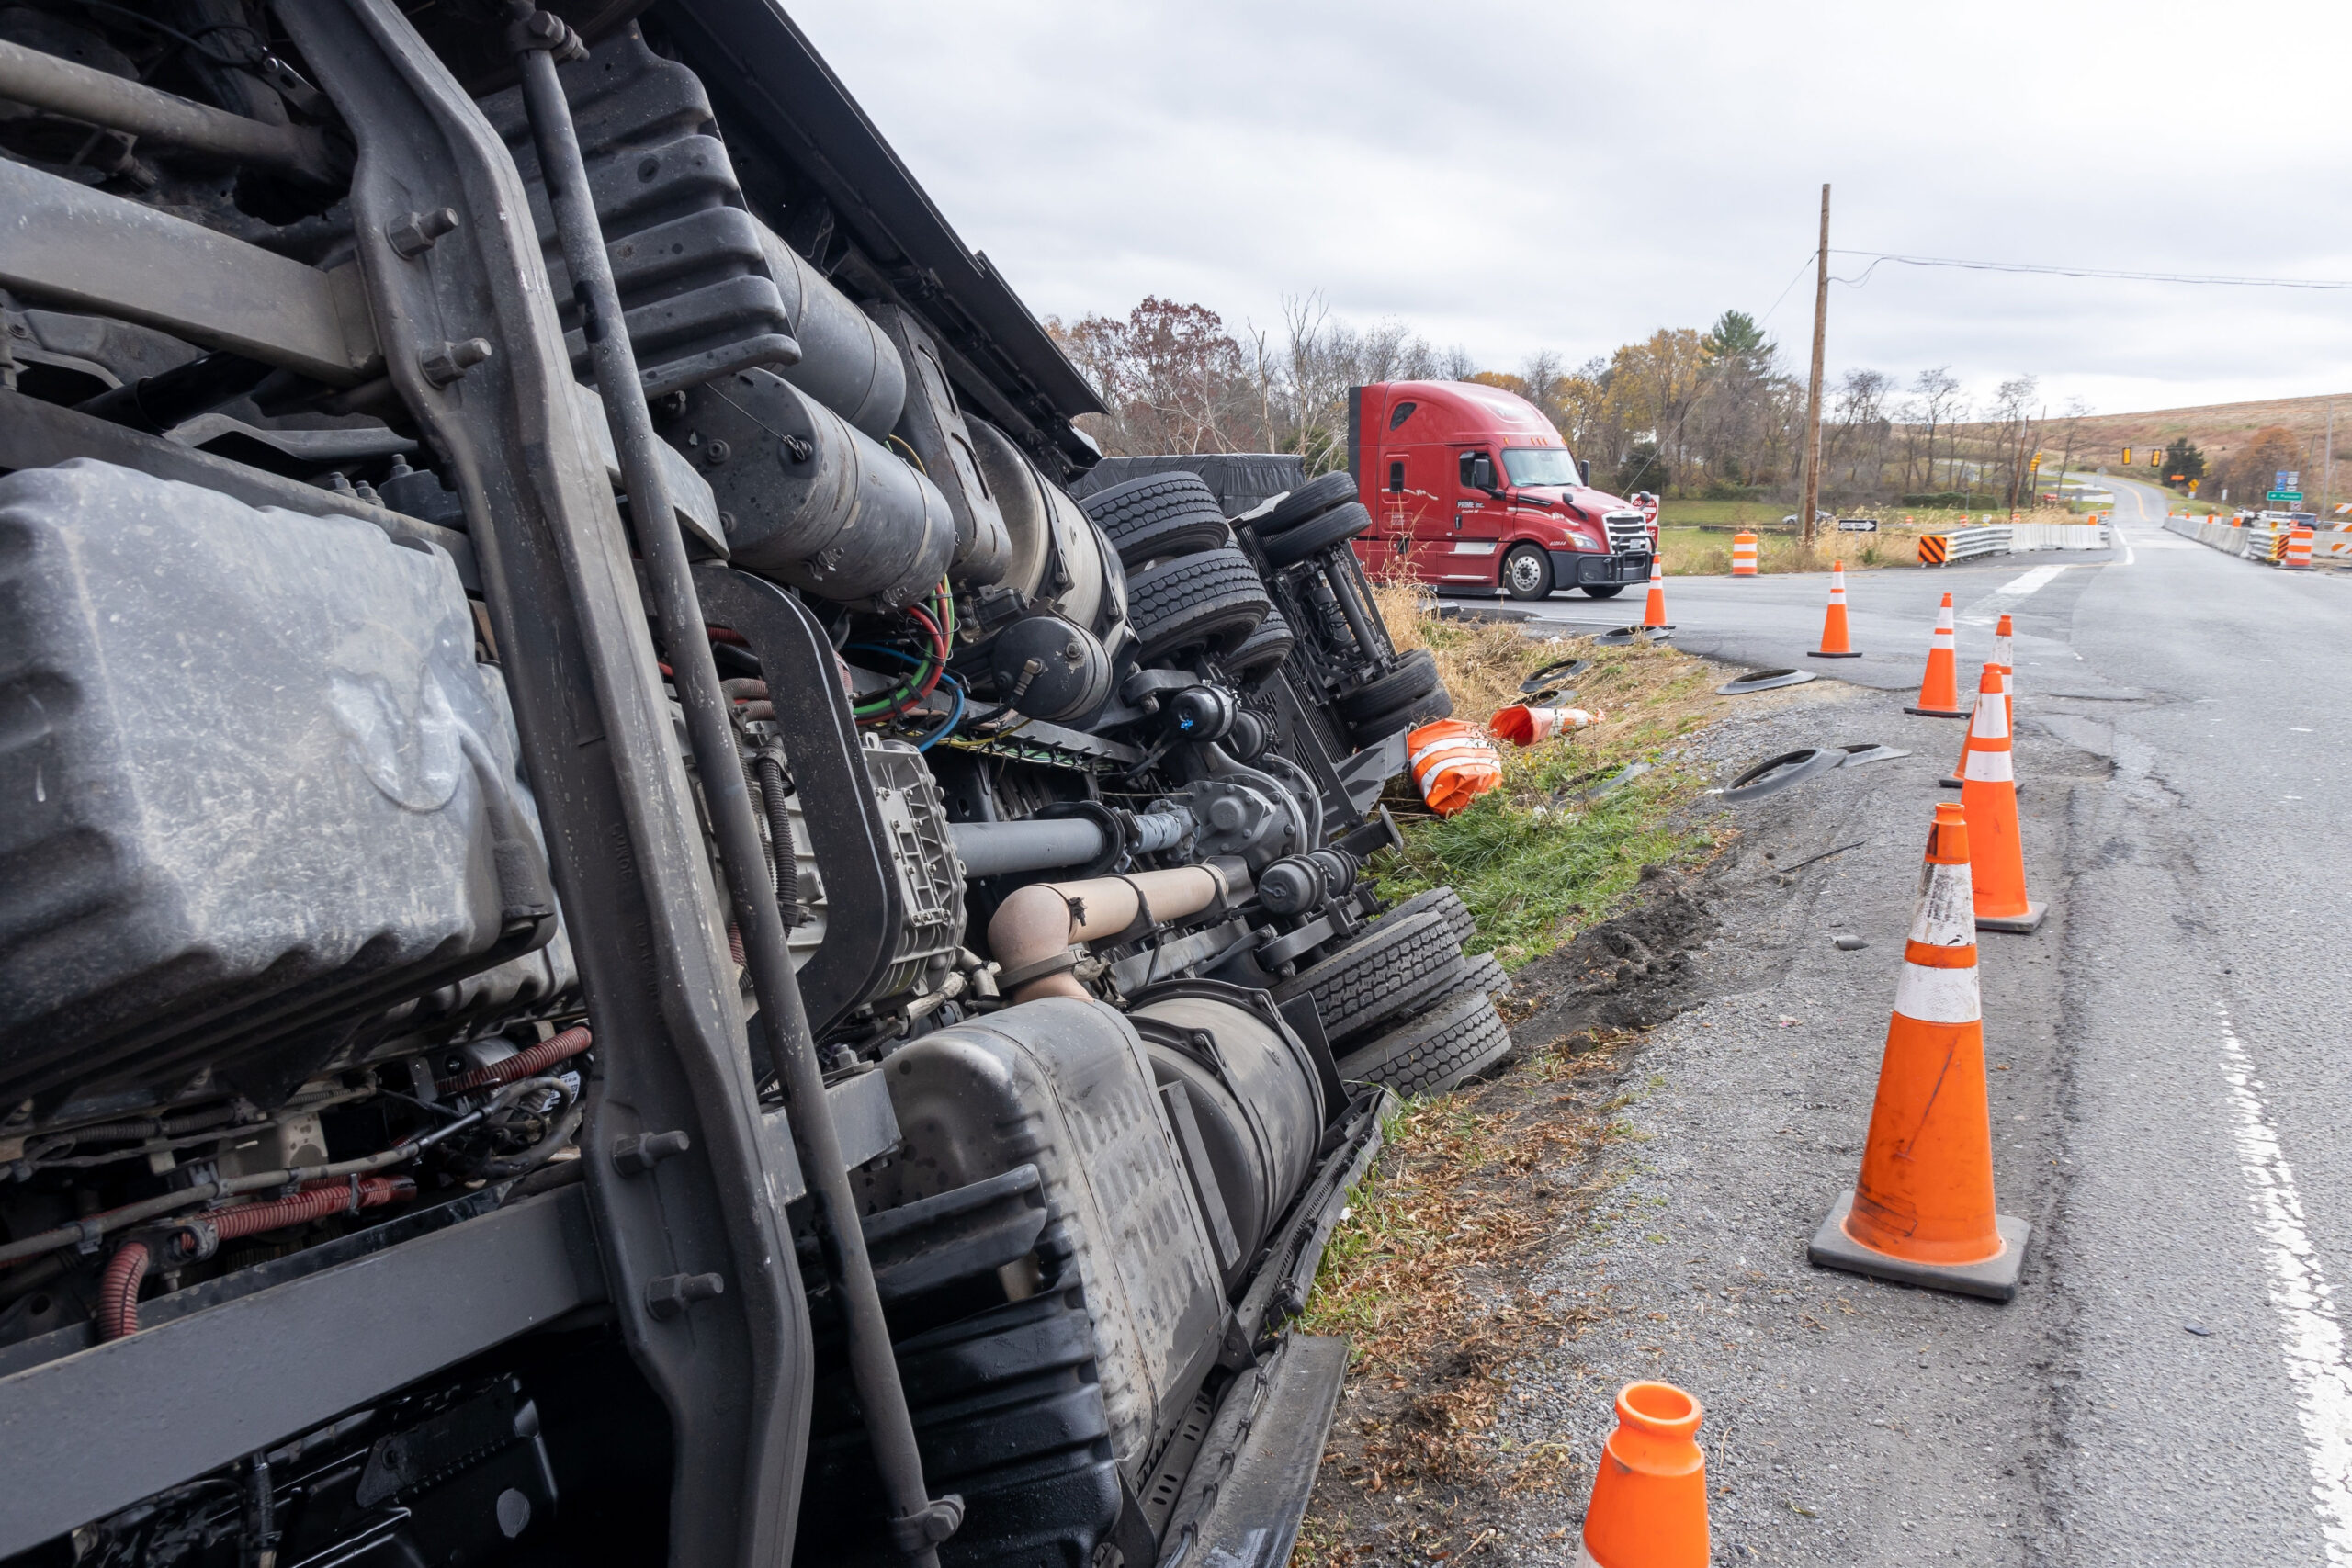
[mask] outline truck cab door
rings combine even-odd
[[[1424,565],[1422,575],[1452,581],[1493,583],[1504,520],[1503,505],[1490,493],[1498,482],[1496,458],[1488,447],[1478,446],[1453,448],[1450,489],[1453,492],[1452,503],[1430,521],[1445,527],[1444,541],[1430,540],[1430,559]]]
[[[1376,577],[1413,567],[1411,547],[1417,516],[1427,498],[1412,487],[1407,448],[1394,447],[1382,451],[1362,484],[1364,501],[1374,518],[1373,525],[1353,541],[1360,562]]]

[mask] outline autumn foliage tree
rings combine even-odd
[[[2274,425],[2259,429],[2229,459],[2219,479],[2233,504],[2261,507],[2279,471],[2301,471],[2306,452],[2304,441],[2285,427]]]

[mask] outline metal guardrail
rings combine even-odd
[[[2007,552],[2011,548],[2012,530],[2007,525],[1960,529],[1944,535],[1948,545],[1946,560],[1959,561]]]

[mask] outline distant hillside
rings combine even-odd
[[[2307,488],[2314,490],[2328,420],[2329,397],[2314,396],[2094,416],[2085,419],[2076,429],[2076,461],[2087,467],[2117,463],[2123,446],[2132,447],[2139,468],[2145,468],[2145,451],[2187,436],[2207,455],[2210,472],[2224,470],[2236,452],[2256,431],[2281,426],[2304,442],[2310,455],[2302,466],[2308,471]],[[2352,459],[2352,392],[2335,396],[2336,421],[2335,450],[2338,479],[2352,484],[2346,464]],[[2053,455],[2063,437],[2058,422],[2052,419],[2041,445]],[[1989,426],[1969,426],[1971,433],[1990,434]]]

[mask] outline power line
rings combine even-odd
[[[1879,265],[1889,262],[1907,265],[2100,279],[2238,287],[2266,287],[2335,290],[2352,289],[2352,281],[2296,278],[2259,277],[2136,271],[1931,257],[1837,249],[1833,254],[1871,257],[1871,263],[1858,277],[1832,279],[1856,288],[1865,285]]]

